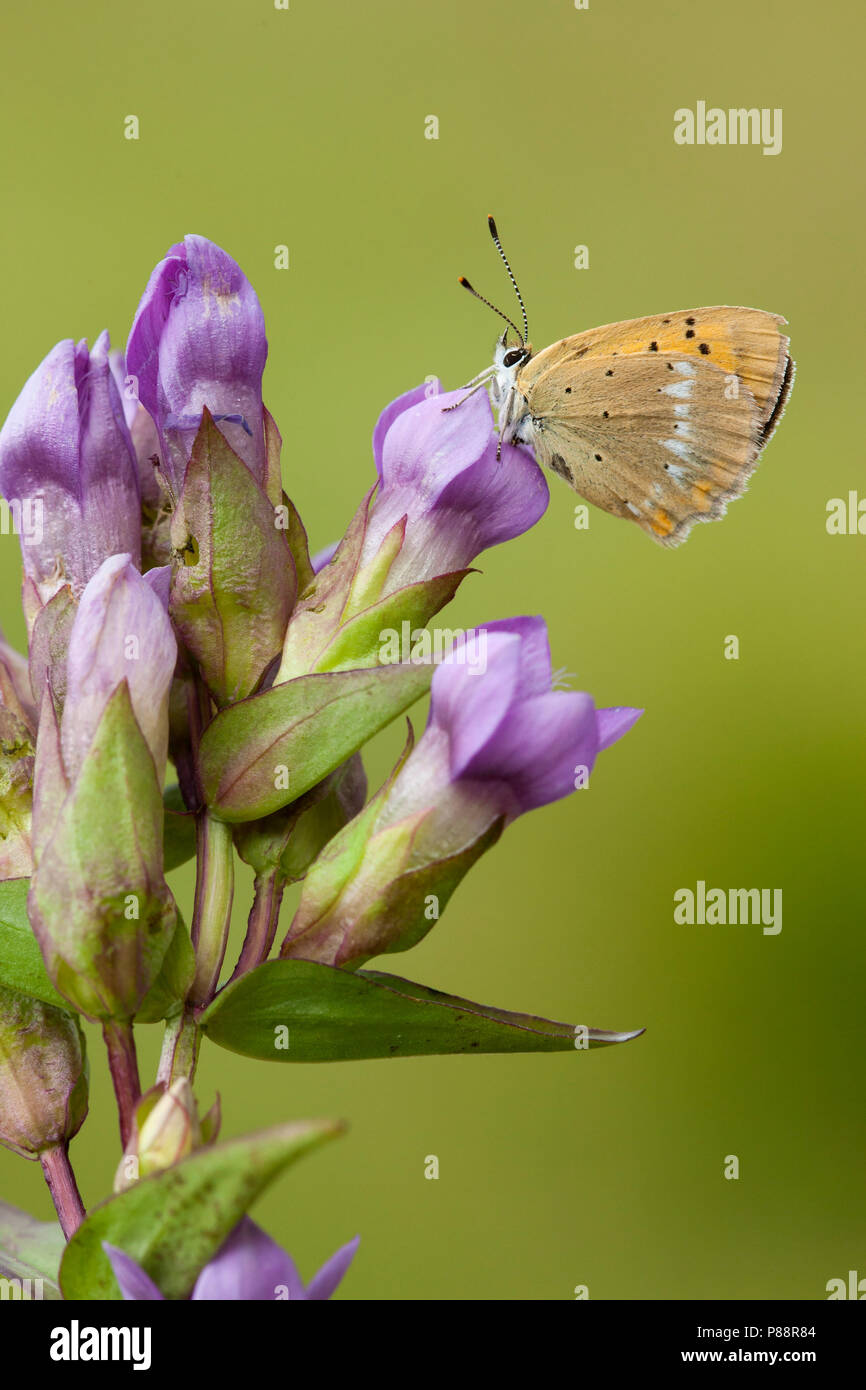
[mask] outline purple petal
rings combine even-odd
[[[156,417],[159,406],[159,353],[162,335],[175,294],[186,277],[185,257],[170,252],[153,270],[134,318],[126,351],[127,372],[137,378],[139,398],[152,417]]]
[[[503,633],[517,635],[520,639],[520,670],[516,696],[522,699],[549,692],[551,685],[552,667],[548,633],[545,620],[539,616],[526,616],[494,621],[483,625],[483,629],[489,634]]]
[[[594,703],[590,695],[581,692],[551,692],[514,705],[493,735],[465,768],[464,777],[506,780],[519,801],[521,813],[557,800],[574,791],[575,769],[581,766],[592,769],[598,749],[598,738]]]
[[[410,407],[424,400],[441,394],[441,383],[436,379],[432,382],[422,384],[404,393],[389,404],[382,412],[374,429],[373,438],[373,451],[378,475],[382,478],[382,452],[385,436],[397,417]]]
[[[481,458],[452,479],[439,495],[437,507],[441,511],[474,516],[477,524],[476,553],[521,535],[539,521],[549,504],[549,489],[544,473],[532,457],[522,449],[506,444],[501,445],[501,457],[497,460],[497,440],[493,437]]]
[[[357,1236],[332,1255],[311,1280],[306,1291],[306,1299],[311,1302],[329,1300],[344,1277],[357,1251],[361,1236]]]
[[[311,557],[311,567],[316,575],[330,562],[339,546],[340,542],[336,541],[330,544],[319,551],[315,555]]]
[[[518,635],[505,632],[488,635],[486,641],[486,668],[481,675],[461,659],[461,648],[455,648],[436,670],[433,677],[429,725],[447,731],[450,743],[450,763],[452,779],[461,776],[478,751],[491,739],[507,715],[516,696],[520,677],[521,642]]]
[[[140,553],[140,496],[132,442],[110,363],[108,334],[102,333],[90,353],[85,342],[62,341],[50,352],[25,385],[0,432],[0,490],[6,498],[42,508],[40,535],[21,538],[25,572],[35,584],[43,604],[67,578],[79,593],[107,555],[128,551],[137,561]]]
[[[609,747],[631,729],[643,713],[643,709],[628,707],[614,707],[597,710],[597,717],[599,744],[599,752]]]
[[[202,236],[187,235],[182,245],[174,246],[152,274],[133,324],[126,355],[128,371],[138,377],[140,399],[156,423],[163,443],[163,453],[176,488],[180,487],[184,468],[205,406],[220,423],[225,437],[260,482],[265,477],[262,389],[262,376],[267,355],[264,319],[256,293],[236,262],[226,252]]]
[[[136,719],[152,753],[159,778],[164,773],[168,733],[168,695],[176,661],[176,641],[163,603],[152,585],[138,573],[128,556],[118,555],[106,560],[85,588],[71,631],[67,667],[67,690],[62,727],[63,753],[69,778],[74,779],[87,752],[107,702],[122,681],[127,681]]]
[[[307,1295],[291,1257],[246,1215],[234,1229],[216,1255],[203,1269],[199,1275],[191,1296],[193,1301],[265,1301],[279,1298],[283,1289],[288,1290],[289,1300],[305,1300]]]
[[[502,447],[500,459],[490,402],[485,390],[467,397],[464,390],[430,396],[420,386],[391,404],[381,416],[373,439],[381,485],[372,506],[362,554],[362,565],[374,558],[392,525],[406,517],[406,539],[388,577],[388,592],[405,584],[466,567],[482,550],[522,533],[540,519],[549,501],[548,487],[542,472],[529,454],[508,444]]]
[[[134,1260],[124,1252],[106,1242],[102,1242],[102,1247],[110,1262],[124,1299],[128,1301],[164,1301],[164,1297],[155,1284]]]
[[[159,599],[164,609],[168,611],[171,577],[171,566],[167,565],[150,569],[143,577],[145,581]]]

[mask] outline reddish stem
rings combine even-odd
[[[62,1230],[67,1240],[74,1234],[86,1214],[68,1155],[68,1147],[65,1143],[43,1151],[40,1156],[43,1173],[54,1203]]]
[[[124,1151],[132,1135],[135,1108],[141,1096],[141,1091],[133,1029],[130,1022],[106,1021],[103,1025],[103,1033],[118,1107],[121,1141]]]
[[[237,964],[229,982],[230,983],[266,960],[270,952],[276,933],[285,883],[283,876],[276,869],[265,875],[256,877],[254,899],[250,912],[245,940]]]

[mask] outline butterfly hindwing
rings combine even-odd
[[[724,513],[727,502],[742,493],[761,449],[762,413],[750,392],[741,385],[735,392],[722,369],[685,354],[659,353],[590,358],[547,370],[529,394],[536,457],[568,480],[582,496],[607,511],[631,519],[662,545],[679,545],[696,521],[716,519]]]

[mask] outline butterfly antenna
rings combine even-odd
[[[468,290],[472,295],[490,308],[500,317],[506,321],[513,329],[522,342],[526,342],[521,334],[519,329],[513,321],[503,311],[496,307],[493,303],[477,292],[464,275],[458,278],[461,286]]]
[[[488,224],[491,236],[504,263],[522,312],[524,324],[524,334],[520,335],[524,344],[528,341],[529,332],[528,327],[528,318],[525,306],[515,277],[501,243],[493,216],[488,214]]]

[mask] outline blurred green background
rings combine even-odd
[[[426,1059],[300,1067],[259,1064],[204,1046],[198,1090],[205,1105],[219,1088],[227,1136],[296,1116],[341,1115],[349,1136],[294,1168],[258,1205],[257,1218],[294,1253],[304,1275],[358,1230],[363,1246],[341,1296],[365,1299],[567,1299],[584,1283],[592,1299],[824,1298],[827,1279],[865,1270],[862,1006],[863,962],[863,537],[827,535],[826,501],[861,487],[862,291],[861,7],[845,4],[609,0],[431,4],[224,0],[132,6],[90,2],[5,12],[0,159],[5,330],[0,350],[0,407],[4,411],[55,340],[110,331],[121,346],[152,265],[188,231],[223,244],[250,275],[265,309],[270,345],[265,397],[284,434],[284,478],[317,547],[339,536],[373,474],[369,435],[384,403],[431,373],[455,387],[488,362],[497,323],[455,283],[460,272],[508,309],[513,301],[484,223],[493,210],[527,299],[535,347],[602,322],[712,303],[757,305],[788,317],[799,374],[790,406],[745,499],[675,553],[656,548],[636,528],[593,511],[588,532],[573,529],[574,497],[554,478],[548,513],[531,534],[486,555],[448,613],[456,624],[527,612],[546,615],[555,659],[601,702],[646,707],[636,731],[600,760],[589,791],[522,819],[470,875],[430,938],[384,967],[480,1001],[603,1027],[648,1029],[634,1044],[591,1054]],[[784,108],[784,152],[674,145],[673,111],[697,104]],[[675,925],[672,894],[701,878],[710,886],[783,888],[784,930]],[[106,1195],[118,1156],[114,1113],[99,1038],[93,1035],[93,1114],[71,1151],[88,1203]],[[37,1167],[0,1150],[0,1194],[47,1217],[51,1211]],[[22,644],[17,540],[0,536],[3,625]],[[376,742],[367,766],[375,786],[403,740],[395,726]],[[155,1070],[159,1029],[140,1030],[143,1076]],[[236,894],[236,928],[242,930],[250,885],[244,870]],[[192,878],[183,870],[172,881],[188,911]],[[726,635],[739,636],[740,660],[723,659]],[[590,269],[573,268],[575,245],[589,246]],[[740,1157],[739,1181],[722,1176],[727,1154]],[[123,139],[128,114],[140,117],[140,140]],[[273,268],[279,243],[290,247],[290,270]],[[439,1181],[423,1178],[428,1154],[440,1157]],[[424,138],[427,116],[439,117],[439,140]]]

